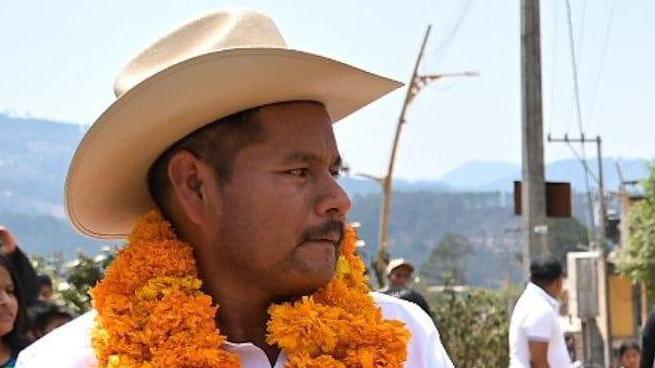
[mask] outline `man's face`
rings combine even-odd
[[[205,255],[211,257],[211,263],[220,270],[221,279],[230,280],[239,277],[238,282],[257,288],[276,297],[308,294],[326,284],[333,277],[346,214],[351,205],[349,198],[336,181],[341,162],[332,128],[332,122],[324,108],[316,103],[296,102],[265,106],[253,117],[260,121],[265,131],[265,141],[248,145],[239,151],[234,160],[231,180],[224,184],[214,183],[207,200],[215,205],[211,225],[201,229],[210,249]]]
[[[390,285],[394,287],[403,288],[408,288],[412,281],[413,270],[409,267],[405,266],[399,266],[391,271],[389,276]]]
[[[565,280],[564,275],[556,280],[554,285],[553,288],[553,292],[555,297],[558,298],[563,294],[564,286],[564,282]]]

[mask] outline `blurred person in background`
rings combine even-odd
[[[0,253],[6,257],[11,264],[16,273],[18,282],[15,283],[17,288],[20,288],[23,296],[25,305],[29,306],[38,301],[38,297],[40,290],[39,282],[37,274],[28,258],[19,247],[16,237],[5,227],[0,224]]]
[[[641,349],[639,345],[636,341],[624,341],[621,345],[619,349],[618,368],[640,368]]]
[[[391,260],[387,268],[387,276],[389,283],[389,285],[379,291],[382,293],[399,298],[416,304],[429,315],[431,315],[431,313],[429,305],[423,296],[418,292],[412,289],[411,286],[414,278],[413,274],[415,269],[413,265],[401,258]]]
[[[643,368],[651,368],[654,366],[655,354],[655,310],[652,310],[649,315],[643,327],[641,345],[642,347],[640,367]]]
[[[36,340],[44,336],[53,330],[69,322],[74,318],[73,314],[67,311],[62,307],[50,302],[40,302],[35,304],[28,309],[28,313],[32,322],[31,334]]]
[[[530,280],[516,304],[511,317],[509,336],[510,360],[510,368],[567,368],[572,366],[559,317],[560,304],[558,299],[563,290],[564,276],[564,270],[561,264],[555,257],[549,256],[535,257],[530,264]]]
[[[26,311],[21,288],[17,288],[18,282],[18,277],[11,262],[8,257],[0,254],[0,364],[0,368],[14,368],[18,354],[31,342],[26,337],[28,325]]]
[[[38,301],[41,302],[47,302],[52,301],[54,293],[53,285],[52,280],[48,275],[43,274],[39,274],[38,277],[39,288]]]

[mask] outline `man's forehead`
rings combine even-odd
[[[293,161],[299,161],[310,163],[327,161],[331,164],[341,162],[333,130],[331,120],[324,107],[320,103],[304,101],[300,102],[288,102],[265,106],[258,109],[255,118],[265,131],[265,137],[260,148],[276,156],[276,160]],[[252,147],[257,150],[257,145]]]
[[[320,102],[306,101],[292,101],[288,102],[277,103],[263,106],[257,109],[255,116],[260,122],[270,124],[296,122],[324,123],[331,125],[332,121],[324,106]]]

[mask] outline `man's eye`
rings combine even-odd
[[[310,171],[306,168],[296,168],[298,169],[293,169],[288,171],[288,173],[294,176],[300,177],[303,178],[308,176],[308,172]]]
[[[343,176],[344,171],[341,169],[335,169],[331,170],[331,175],[335,178],[339,178]]]

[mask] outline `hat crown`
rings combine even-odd
[[[133,87],[157,73],[173,65],[200,55],[215,51],[234,48],[255,48],[259,47],[278,48],[287,48],[286,44],[273,20],[266,15],[256,11],[240,9],[230,9],[217,11],[189,22],[169,33],[141,52],[124,67],[116,78],[114,86],[115,95],[119,97]]]

